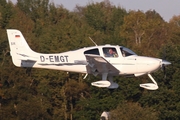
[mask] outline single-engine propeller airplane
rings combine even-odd
[[[7,34],[9,42],[10,48],[10,53],[12,57],[13,64],[18,67],[23,67],[42,68],[60,70],[69,72],[73,72],[82,73],[86,74],[84,78],[89,74],[96,76],[98,75],[102,76],[102,80],[90,83],[91,85],[99,87],[104,87],[112,89],[118,88],[119,85],[113,81],[113,76],[117,76],[121,75],[128,76],[136,76],[134,77],[141,76],[147,74],[150,79],[151,79],[153,83],[148,83],[140,84],[140,87],[150,90],[154,90],[158,89],[157,83],[153,78],[150,73],[154,72],[160,68],[172,63],[161,59],[143,56],[139,56],[129,49],[125,47],[116,45],[106,45],[87,47],[82,48],[77,50],[60,53],[52,54],[47,54],[34,52],[29,46],[26,41],[24,37],[20,31],[15,29],[7,29]]]

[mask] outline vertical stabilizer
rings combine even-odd
[[[23,59],[24,60],[25,60],[31,57],[28,56],[30,56],[34,53],[30,48],[21,32],[19,30],[11,29],[7,29],[7,34],[10,48],[10,52],[12,57],[12,60],[14,64],[15,65],[19,67],[23,65],[21,65]]]

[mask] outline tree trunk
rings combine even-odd
[[[73,105],[72,96],[71,98],[71,102],[70,106],[71,110],[70,116],[70,120],[73,120],[73,113],[72,115],[73,111]]]

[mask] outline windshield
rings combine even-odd
[[[120,47],[120,49],[122,53],[123,57],[125,57],[133,55],[138,55],[131,50],[125,47]]]

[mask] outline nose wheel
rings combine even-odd
[[[150,83],[140,84],[140,87],[150,90],[157,90],[158,88],[158,87],[157,83],[151,75],[152,74],[148,74],[148,77],[151,79],[153,83]]]

